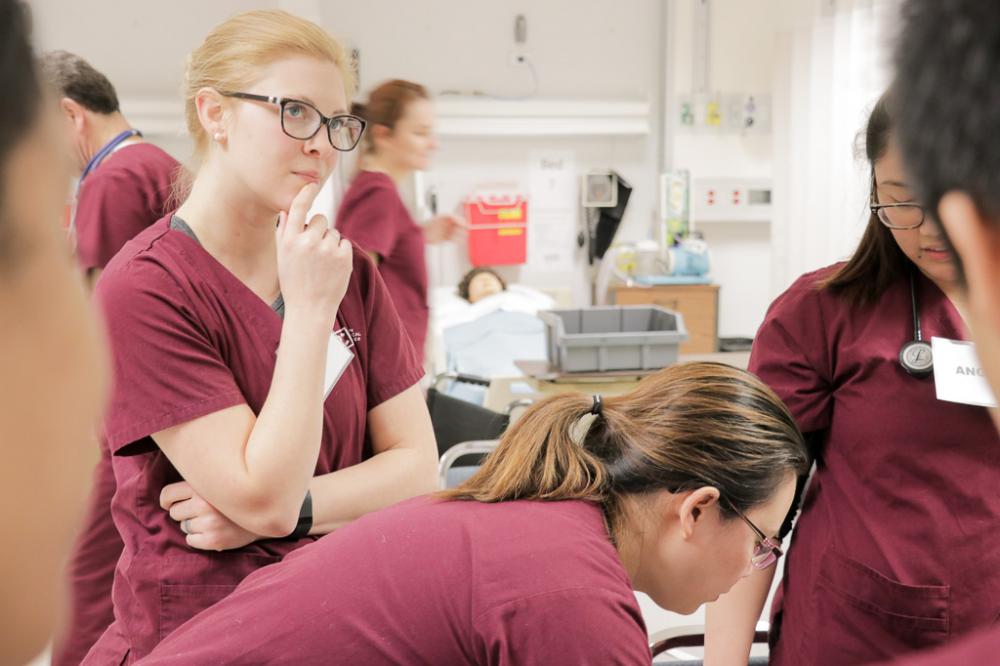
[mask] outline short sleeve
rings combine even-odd
[[[365,310],[368,364],[366,381],[368,406],[370,410],[414,385],[423,377],[424,371],[383,280],[371,259],[355,249],[354,269],[365,297]]]
[[[604,666],[649,666],[652,660],[646,631],[634,598],[627,598],[619,592],[603,589],[578,588],[545,593],[508,603],[484,613],[475,620],[482,655],[478,662],[492,666],[518,666],[522,664],[600,664]]]
[[[833,398],[827,359],[828,339],[819,310],[819,293],[809,288],[803,289],[797,284],[773,303],[754,340],[748,369],[771,388],[786,405],[802,431],[808,433],[826,429],[830,424]]]
[[[378,187],[370,190],[350,199],[337,216],[336,227],[341,234],[361,247],[364,251],[384,257],[390,256],[397,242],[401,230],[398,222],[401,203],[397,193],[387,188]]]
[[[754,341],[748,368],[774,391],[787,406],[799,428],[804,433],[810,453],[813,457],[831,420],[833,399],[827,359],[828,338],[820,308],[820,293],[814,287],[815,277],[807,274],[772,304]],[[779,537],[783,539],[790,532],[801,505],[807,482],[807,476],[801,476],[797,481],[793,502],[779,531]]]
[[[179,283],[156,261],[136,257],[101,277],[94,295],[105,317],[113,364],[111,401],[105,418],[104,434],[113,454],[127,455],[126,447],[154,433],[234,405],[246,402],[211,335]]]
[[[107,173],[97,172],[83,183],[77,203],[74,219],[77,259],[83,271],[104,267],[127,242],[157,219],[161,215],[150,210],[145,200],[142,186],[136,182],[124,171],[114,170]]]

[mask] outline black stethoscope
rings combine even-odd
[[[913,340],[904,344],[899,353],[899,361],[906,372],[913,376],[923,378],[933,373],[933,356],[931,344],[923,340],[920,321],[920,310],[916,294],[915,279],[912,270],[910,276],[910,288],[914,335]]]

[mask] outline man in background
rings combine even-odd
[[[42,70],[59,97],[58,102],[79,180],[72,226],[77,261],[91,290],[104,267],[130,239],[167,213],[173,182],[182,167],[162,149],[143,141],[140,133],[130,125],[120,110],[117,94],[109,79],[80,57],[64,51],[53,51],[41,57]],[[113,620],[112,589],[115,567],[123,546],[110,514],[110,503],[116,487],[109,452],[95,437],[81,439],[80,447],[93,446],[94,453],[100,452],[85,521],[69,563],[68,572],[71,596],[71,612],[65,629],[56,637],[52,665],[77,665]]]

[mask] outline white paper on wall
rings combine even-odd
[[[576,238],[578,231],[578,183],[574,154],[569,151],[556,152],[535,152],[530,155],[528,217],[528,249],[527,262],[530,269],[541,271],[573,271],[576,251]]]

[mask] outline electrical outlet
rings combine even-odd
[[[515,50],[508,53],[508,66],[514,67],[525,66],[529,58],[528,53],[521,51]]]

